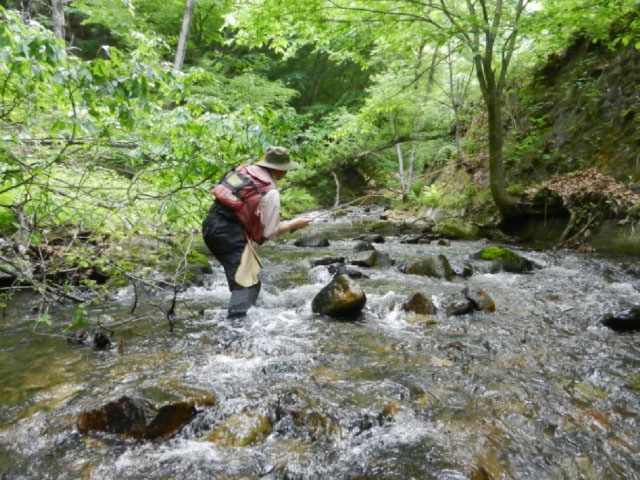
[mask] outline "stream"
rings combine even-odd
[[[103,351],[67,343],[61,338],[32,335],[34,295],[17,294],[0,317],[0,479],[424,479],[640,479],[640,336],[613,332],[599,323],[600,316],[640,304],[639,259],[507,246],[541,266],[528,274],[474,272],[473,276],[450,281],[400,273],[396,267],[361,269],[369,278],[356,280],[368,296],[364,313],[356,322],[342,322],[311,313],[311,299],[331,278],[326,266],[310,267],[309,258],[353,255],[354,237],[367,231],[367,214],[354,208],[351,214],[330,221],[323,217],[303,232],[326,234],[331,246],[320,248],[295,247],[291,235],[259,248],[265,264],[259,301],[243,323],[225,319],[229,294],[221,267],[211,258],[214,273],[205,277],[204,286],[190,287],[179,295],[173,332],[155,303],[168,301],[149,291],[133,315],[134,288],[121,288],[110,301],[91,309],[89,316],[106,324],[145,314],[150,319],[115,327],[114,347]],[[100,433],[80,434],[75,426],[78,415],[125,395],[143,397],[159,405],[209,395],[216,405],[201,408],[198,416],[175,436],[163,441],[138,442]],[[457,271],[489,241],[451,241],[451,246],[402,244],[398,235],[385,234],[386,242],[374,245],[400,264],[442,252]],[[467,284],[485,289],[497,304],[496,312],[448,316],[441,307],[445,295],[461,291]],[[440,310],[426,319],[400,311],[400,303],[411,293],[423,292]],[[61,306],[52,313],[54,324],[66,325],[73,310]]]

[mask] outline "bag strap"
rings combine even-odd
[[[251,187],[255,192],[262,196],[264,196],[267,192],[262,192],[257,186],[250,176],[244,174],[234,169],[227,172],[222,178],[220,182],[232,191],[232,192],[237,198],[241,197],[240,193],[243,189],[247,187]],[[232,174],[237,175],[241,180],[241,184],[237,186],[233,186],[232,184],[227,181],[228,176]]]

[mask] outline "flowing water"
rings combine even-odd
[[[402,274],[395,268],[367,270],[368,279],[357,280],[368,295],[364,314],[357,322],[339,322],[311,313],[311,299],[331,278],[325,267],[309,267],[309,258],[353,255],[353,237],[366,227],[348,215],[337,222],[316,223],[310,229],[328,236],[332,245],[321,249],[298,248],[286,239],[260,249],[266,264],[260,301],[242,324],[225,320],[225,307],[229,295],[221,268],[216,264],[204,287],[191,287],[180,295],[172,333],[163,313],[153,305],[168,299],[150,293],[132,315],[133,288],[123,288],[112,300],[89,312],[105,324],[147,315],[147,320],[116,326],[114,340],[124,346],[103,351],[69,344],[60,338],[32,335],[34,298],[18,295],[0,318],[0,478],[13,479],[170,479],[175,478],[266,479],[589,479],[640,478],[640,354],[637,334],[617,334],[599,324],[599,316],[640,303],[637,259],[511,248],[540,265],[532,274],[482,273],[449,281]],[[202,408],[196,419],[171,440],[138,443],[105,434],[79,434],[74,424],[78,414],[124,395],[143,397],[160,404],[212,394],[216,406]],[[497,312],[451,317],[441,311],[429,319],[401,313],[398,304],[412,292],[423,292],[441,307],[445,295],[459,292],[468,284],[485,289],[496,302]],[[400,263],[436,253],[444,253],[455,268],[459,268],[487,241],[453,241],[451,246],[401,244],[393,235],[376,247]],[[54,322],[65,324],[73,312],[62,307],[54,313]]]

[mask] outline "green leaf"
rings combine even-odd
[[[52,322],[52,320],[51,315],[47,314],[44,315],[39,317],[36,321],[38,323],[42,323],[48,325],[46,326],[51,326]]]

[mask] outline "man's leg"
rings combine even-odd
[[[237,318],[244,317],[251,306],[252,306],[256,303],[261,287],[261,283],[260,282],[250,287],[242,287],[236,284],[237,288],[232,291],[228,309],[228,318]]]
[[[206,244],[222,265],[224,269],[231,295],[228,310],[228,318],[235,318],[244,317],[250,307],[256,303],[261,287],[260,282],[250,287],[242,287],[235,282],[235,274],[240,264],[246,241],[241,225],[216,216],[214,220],[211,216],[203,223],[203,233]]]

